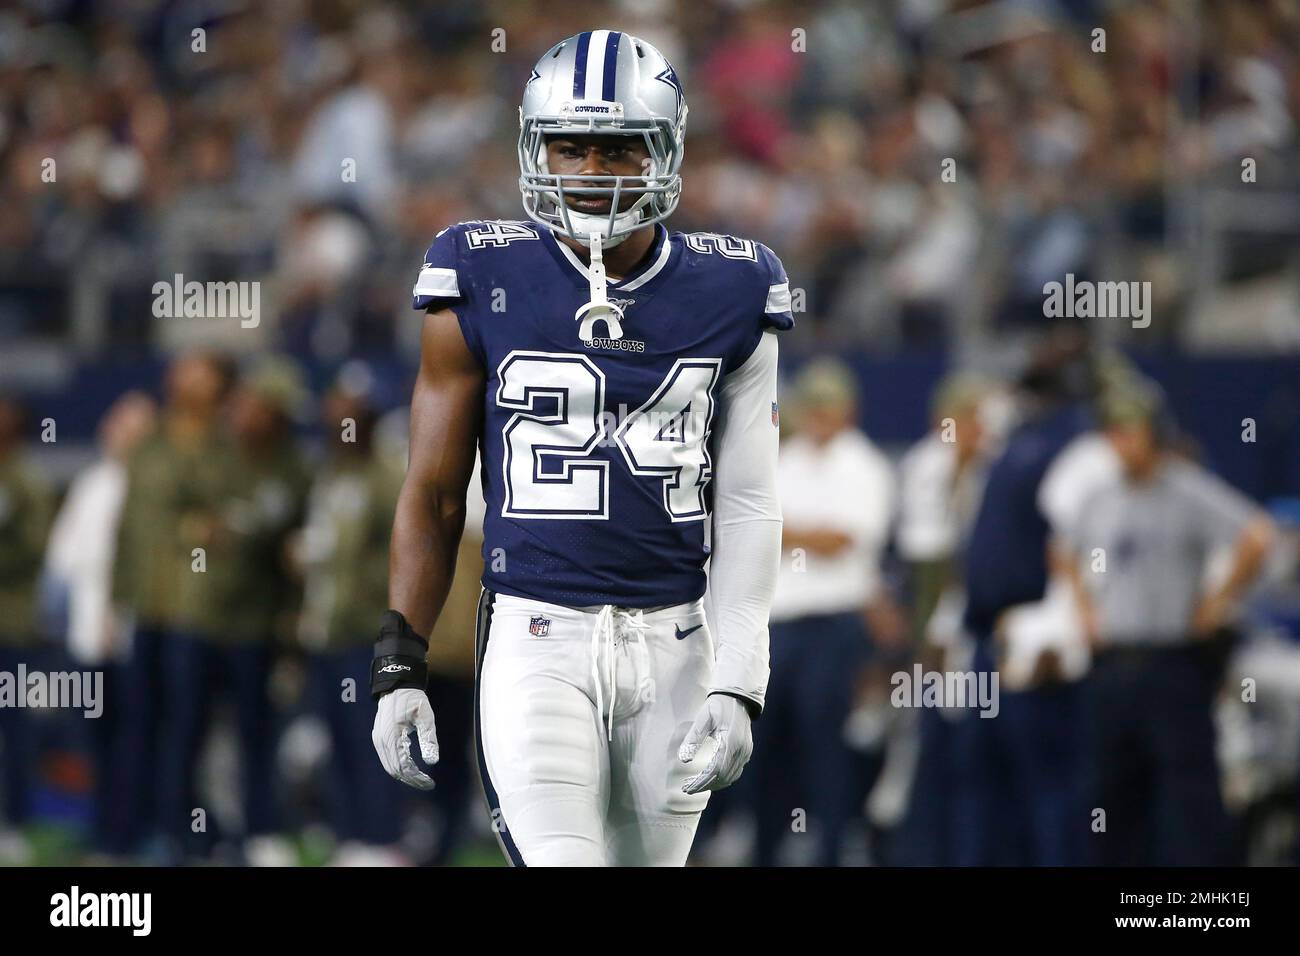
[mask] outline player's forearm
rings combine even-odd
[[[774,335],[764,335],[751,360],[730,376],[723,389],[724,416],[718,441],[709,580],[706,610],[718,647],[711,691],[742,696],[762,708],[768,675],[768,617],[779,567],[783,525],[776,483],[777,431],[772,411],[776,397],[777,346]]]
[[[465,494],[476,456],[484,375],[466,346],[455,314],[448,309],[428,313],[422,335],[421,368],[411,401],[410,451],[406,476],[398,497],[390,543],[389,606],[403,615],[410,628],[427,639],[437,621],[450,588],[465,517]]]
[[[705,604],[718,647],[713,690],[743,696],[761,707],[765,697],[768,667],[768,619],[780,561],[781,521],[779,516],[747,516],[742,519],[729,519],[724,515],[715,514],[709,590]]]
[[[409,477],[398,499],[390,547],[389,584],[389,607],[402,613],[416,632],[427,637],[432,631],[441,612],[452,583],[458,550],[465,519],[464,494],[457,495],[445,490],[423,487]]]

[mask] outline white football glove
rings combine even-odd
[[[750,716],[747,709],[737,698],[721,694],[714,694],[709,696],[679,749],[679,759],[685,764],[694,759],[700,743],[705,737],[711,737],[717,742],[717,748],[707,767],[683,785],[683,791],[688,794],[724,789],[739,778],[752,753],[753,747]]]
[[[434,715],[426,694],[420,690],[408,687],[394,689],[380,698],[372,733],[372,741],[385,771],[396,780],[418,789],[432,790],[435,782],[417,766],[411,754],[410,732],[414,731],[419,739],[421,755],[425,763],[431,766],[437,763],[439,754]]]

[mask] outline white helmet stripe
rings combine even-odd
[[[605,52],[610,30],[597,30],[592,32],[591,39],[587,49],[586,66],[586,80],[584,98],[588,100],[601,100],[605,69]]]

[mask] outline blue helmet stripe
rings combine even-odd
[[[616,87],[616,71],[618,52],[622,34],[618,32],[609,32],[605,48],[604,61],[602,99],[606,101],[615,101]]]
[[[575,99],[585,99],[585,92],[588,54],[591,37],[591,31],[586,31],[579,36],[575,55],[573,94]]]

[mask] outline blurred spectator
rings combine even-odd
[[[887,541],[894,503],[894,478],[889,461],[856,426],[857,388],[851,372],[837,360],[821,359],[804,366],[791,392],[798,431],[783,444],[778,467],[778,485],[784,519],[782,560],[771,616],[770,652],[772,672],[763,720],[755,723],[755,753],[748,771],[757,824],[757,864],[774,865],[797,808],[805,810],[807,827],[816,837],[815,864],[837,866],[847,825],[860,814],[864,793],[856,787],[854,759],[843,737],[859,678],[868,659],[869,637],[864,626],[864,612],[882,596],[881,555]]]
[[[1154,389],[1137,387],[1107,397],[1102,420],[1122,466],[1123,478],[1091,495],[1067,536],[1074,564],[1072,577],[1085,631],[1096,650],[1091,678],[1092,770],[1096,776],[1094,806],[1105,813],[1104,827],[1091,835],[1099,863],[1107,865],[1229,865],[1236,857],[1220,790],[1212,706],[1222,678],[1224,655],[1235,604],[1258,575],[1275,539],[1272,522],[1242,495],[1191,462],[1173,457],[1167,447],[1170,424]],[[1215,585],[1205,587],[1208,560],[1217,546],[1233,549],[1228,571]]]
[[[168,726],[171,756],[160,763],[164,714],[180,689],[174,680],[183,679],[174,650],[198,632],[214,634],[224,627],[219,589],[209,583],[205,548],[212,545],[232,455],[221,434],[220,413],[234,376],[230,362],[216,353],[200,352],[183,355],[168,368],[165,402],[158,428],[129,458],[126,490],[113,565],[113,600],[131,616],[130,651],[123,668],[118,707],[121,719],[113,763],[120,776],[113,789],[116,804],[107,811],[115,853],[139,852],[158,826],[183,840],[190,831],[192,809],[197,807],[191,772],[197,754],[175,752],[184,745],[178,728]],[[216,565],[217,575],[230,570]]]
[[[1038,505],[1039,487],[1052,460],[1089,424],[1090,370],[1083,340],[1066,330],[1040,344],[1019,383],[1017,397],[1019,421],[1007,437],[1004,451],[991,466],[964,556],[963,577],[966,601],[961,624],[974,640],[974,654],[968,669],[977,674],[998,674],[997,625],[1007,610],[1042,600],[1048,585],[1049,527]],[[1030,797],[1021,781],[1036,774],[1035,755],[1072,750],[1068,738],[1074,727],[1066,704],[1052,718],[1039,725],[1031,716],[985,720],[971,710],[959,715],[954,726],[955,752],[951,828],[955,865],[1021,865],[1040,853],[1041,838],[1034,843],[1034,822],[1026,802]],[[1042,734],[1045,739],[1029,745],[1020,731]],[[1049,777],[1060,767],[1047,767]]]
[[[212,590],[183,630],[171,636],[163,652],[166,671],[165,765],[179,777],[165,781],[174,794],[196,795],[195,779],[203,746],[218,700],[229,699],[234,702],[241,760],[240,788],[245,853],[256,866],[289,863],[292,854],[278,835],[281,823],[276,805],[274,759],[277,739],[268,688],[275,646],[288,635],[297,601],[286,570],[284,550],[288,534],[301,523],[307,480],[306,469],[291,438],[291,421],[305,410],[306,388],[299,369],[286,358],[263,357],[241,377],[228,402],[231,446],[205,465],[219,485],[188,520],[204,522],[206,572],[195,577]]]
[[[998,410],[1005,397],[992,383],[973,375],[958,373],[941,382],[932,401],[931,430],[902,456],[900,463],[900,514],[896,546],[909,571],[914,655],[927,671],[957,670],[964,666],[967,640],[953,616],[964,601],[960,561],[982,494],[986,473],[1002,439]],[[925,708],[915,715],[905,711],[899,730],[902,745],[911,744],[914,750],[894,748],[894,760],[909,759],[914,763],[909,782],[908,805],[895,841],[894,863],[937,865],[950,863],[951,841],[948,834],[951,823],[953,716],[943,708]]]
[[[958,375],[941,382],[932,404],[931,431],[904,454],[899,463],[900,510],[897,539],[900,556],[910,564],[912,576],[913,636],[918,645],[942,593],[956,581],[954,564],[975,513],[990,452],[998,436],[988,434],[981,411],[992,396],[993,385],[974,376]]]
[[[112,701],[119,695],[119,673],[125,649],[119,645],[124,625],[115,619],[111,601],[112,563],[121,512],[127,489],[127,460],[156,427],[157,408],[153,399],[141,392],[129,392],[112,404],[99,425],[101,459],[78,474],[71,485],[51,531],[45,559],[46,572],[66,595],[68,609],[66,638],[69,655],[76,665],[101,670],[105,677],[105,696]],[[106,814],[113,801],[112,787],[114,771],[111,748],[117,726],[117,708],[109,705],[88,730],[94,781],[93,835],[97,847],[107,850],[113,845]]]
[[[36,586],[53,507],[51,492],[41,475],[32,466],[23,449],[27,413],[15,399],[0,395],[0,670],[17,680],[18,667],[40,670],[37,621]],[[0,705],[0,737],[3,741],[3,814],[0,818],[0,859],[22,863],[29,852],[22,834],[9,830],[23,826],[28,819],[35,767],[34,733],[28,708],[13,705]]]
[[[113,558],[121,509],[126,493],[126,462],[137,447],[152,434],[156,426],[157,407],[152,398],[141,392],[129,392],[117,400],[105,413],[98,430],[102,459],[79,473],[70,486],[52,527],[46,555],[46,571],[57,578],[68,594],[68,648],[74,661],[96,667],[115,655],[115,629],[110,598]]]
[[[1001,612],[994,628],[995,650],[1000,674],[1010,783],[1023,809],[1022,858],[1031,866],[1081,865],[1085,858],[1082,832],[1074,823],[1086,814],[1085,710],[1082,683],[1089,667],[1089,652],[1067,575],[1062,570],[1059,537],[1074,526],[1090,495],[1118,480],[1118,463],[1108,443],[1096,432],[1088,431],[1071,441],[1055,456],[1038,486],[1037,509],[1050,526],[1047,581],[1042,599],[1011,605]]]
[[[257,272],[280,298],[267,322],[291,344],[335,363],[362,326],[391,325],[397,306],[351,287],[368,264],[382,262],[370,285],[385,289],[409,287],[408,265],[446,221],[429,222],[435,191],[455,215],[518,216],[512,108],[531,59],[555,39],[606,17],[641,31],[669,52],[692,106],[681,225],[761,238],[782,252],[791,276],[803,275],[810,308],[799,334],[887,347],[987,339],[997,326],[1042,328],[1041,286],[1066,274],[1152,280],[1167,317],[1146,340],[1297,350],[1294,229],[1286,215],[1295,198],[1297,21],[1287,3],[1120,4],[1081,18],[1052,5],[1022,14],[1009,3],[859,6],[831,0],[799,4],[598,6],[562,12],[459,3],[412,11],[397,4],[222,8],[205,16],[206,49],[193,49],[186,9],[149,0],[119,12],[78,5],[18,6],[0,20],[6,90],[0,147],[6,215],[0,223],[0,335],[28,339],[70,335],[91,354],[123,344],[165,346],[179,326],[147,327],[141,291],[175,270],[222,280],[231,272]],[[284,236],[300,235],[344,269],[309,268]],[[505,27],[504,51],[482,43],[488,23]],[[331,284],[347,287],[339,300],[312,299],[312,291]],[[1094,53],[1091,31],[1101,22],[1111,52]],[[1259,166],[1255,182],[1243,183],[1240,164],[1246,155]]]
[[[298,627],[299,641],[308,654],[308,705],[328,730],[330,747],[325,796],[329,822],[338,843],[333,860],[341,865],[405,861],[398,847],[403,832],[401,784],[388,777],[375,757],[370,733],[375,711],[368,694],[374,635],[387,601],[388,538],[403,471],[400,465],[377,453],[374,441],[376,412],[365,391],[350,386],[352,376],[342,375],[324,400],[321,416],[328,442],[325,461],[311,484],[305,525],[293,551],[304,582],[303,608]]]
[[[388,206],[396,197],[397,111],[403,108],[408,84],[400,42],[407,24],[394,7],[377,7],[362,14],[354,26],[350,44],[338,50],[343,59],[356,59],[355,78],[322,102],[306,124],[294,163],[297,191],[302,198],[314,203],[336,203],[351,207],[374,222],[388,217]]]

